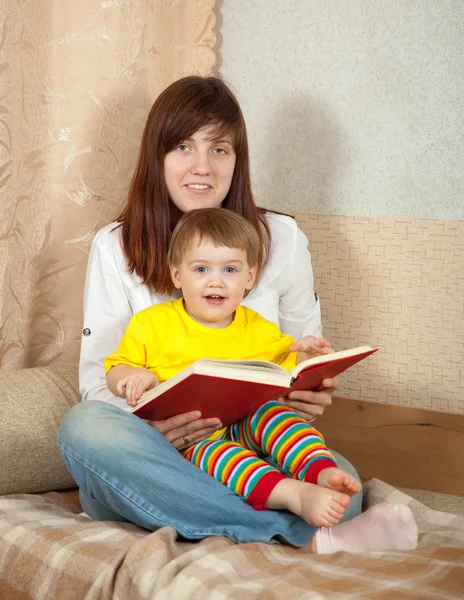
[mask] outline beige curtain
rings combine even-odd
[[[7,0],[3,0],[0,16],[0,270],[2,288],[0,299],[0,367],[4,370],[77,360],[80,343],[83,281],[90,242],[96,231],[115,217],[125,198],[147,112],[158,93],[172,81],[187,74],[209,74],[214,66],[214,0]]]

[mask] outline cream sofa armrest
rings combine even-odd
[[[63,464],[58,449],[56,439],[59,426],[66,412],[80,400],[78,385],[78,364],[60,364],[52,367],[32,368],[0,373],[0,495],[39,492],[76,487],[75,483]]]

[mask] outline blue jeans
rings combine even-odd
[[[101,401],[86,401],[73,406],[62,421],[58,436],[58,445],[65,464],[79,486],[81,506],[93,519],[131,522],[152,531],[164,526],[173,526],[181,537],[192,540],[213,536],[225,536],[238,543],[247,542],[286,543],[296,546],[304,546],[318,530],[288,511],[256,511],[225,486],[187,461],[159,432],[134,415]],[[362,497],[360,493],[353,497],[343,519],[348,520],[360,514]],[[356,475],[354,468],[343,457],[335,455],[340,467]]]

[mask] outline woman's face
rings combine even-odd
[[[212,126],[199,129],[190,139],[185,140],[174,149],[166,154],[164,161],[164,176],[170,199],[181,212],[187,212],[193,209],[204,208],[215,208],[220,207],[230,188],[236,161],[236,155],[231,142],[231,138],[227,135],[220,139],[214,138],[215,130]]]

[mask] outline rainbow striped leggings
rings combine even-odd
[[[316,484],[319,472],[326,468],[336,466],[335,460],[325,445],[323,436],[306,421],[277,400],[265,404],[227,428],[221,437],[202,441],[184,451],[184,457],[228,487],[256,509],[262,509],[275,485],[286,476]],[[267,463],[262,457],[270,457],[275,464],[280,466],[283,472]]]

